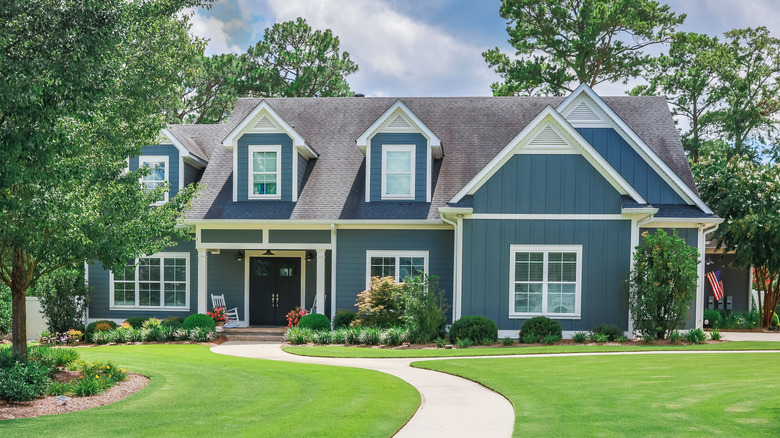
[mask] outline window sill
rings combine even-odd
[[[383,201],[414,201],[416,198],[413,196],[389,196],[385,195],[380,198]]]
[[[540,313],[518,314],[512,314],[510,313],[508,317],[510,319],[529,319],[538,316],[543,316],[552,319],[571,319],[569,320],[581,319],[581,314],[544,314]]]
[[[182,307],[180,306],[175,307],[171,306],[110,306],[109,310],[125,311],[140,310],[159,310],[179,312],[186,312],[190,311],[189,306]]]
[[[249,195],[247,200],[281,200],[281,195],[266,196],[256,195]]]

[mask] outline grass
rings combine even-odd
[[[79,350],[84,359],[100,361],[111,361],[129,370],[149,376],[152,381],[145,389],[113,404],[77,412],[0,422],[1,436],[25,437],[80,436],[135,436],[142,432],[144,436],[319,436],[390,436],[414,414],[420,403],[419,393],[406,382],[383,373],[361,369],[260,360],[218,355],[210,352],[207,346],[193,345],[144,345],[132,346],[97,347]]]
[[[539,354],[568,353],[603,352],[645,351],[672,351],[689,350],[693,351],[710,350],[730,351],[749,350],[780,350],[780,342],[762,341],[743,341],[741,342],[726,342],[714,344],[686,345],[672,345],[658,346],[638,344],[610,345],[576,345],[568,344],[564,345],[496,348],[496,347],[459,349],[393,349],[333,346],[297,347],[284,347],[283,350],[289,353],[306,356],[357,358],[407,358],[452,357]]]
[[[697,355],[693,354],[653,355],[498,358],[473,360],[461,359],[415,362],[413,366],[459,375],[478,382],[501,393],[512,402],[515,412],[514,436],[672,436],[677,437],[730,436],[776,437],[780,420],[780,381],[777,377],[780,367],[777,354],[746,353],[742,354]]]

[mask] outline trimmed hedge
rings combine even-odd
[[[493,320],[488,317],[479,315],[463,316],[451,324],[450,333],[450,338],[452,342],[457,342],[458,340],[467,339],[479,344],[483,344],[496,342],[498,338],[498,330],[497,325]]]
[[[562,337],[562,326],[560,322],[543,316],[536,316],[524,322],[519,334],[520,341],[524,343],[533,343],[540,342],[545,339],[548,335],[557,336],[560,340]]]
[[[182,324],[182,328],[186,330],[191,330],[197,327],[203,328],[207,328],[211,330],[215,329],[216,325],[213,319],[209,316],[205,314],[194,314],[187,317]]]
[[[298,326],[301,328],[307,328],[311,329],[315,331],[322,330],[330,330],[331,327],[330,322],[326,316],[322,314],[309,314],[302,317],[299,322]]]
[[[614,325],[603,323],[598,325],[593,329],[593,333],[600,334],[604,335],[608,337],[609,341],[616,341],[623,336],[624,336],[624,332],[620,328]]]
[[[356,317],[356,312],[349,310],[342,309],[337,311],[334,317],[333,322],[333,330],[337,329],[350,326],[352,322]]]
[[[706,309],[703,316],[705,321],[707,321],[706,327],[715,328],[721,328],[723,320],[722,316],[718,310],[710,309]]]

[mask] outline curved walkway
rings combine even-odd
[[[410,367],[411,362],[420,361],[420,358],[384,359],[334,358],[309,357],[293,355],[282,351],[280,343],[256,343],[235,341],[226,343],[210,348],[214,353],[253,358],[363,368],[382,372],[393,375],[407,382],[417,389],[422,399],[419,409],[406,425],[394,436],[399,437],[472,437],[477,436],[508,437],[512,435],[514,423],[514,410],[510,402],[501,395],[478,384],[462,378],[438,372]]]

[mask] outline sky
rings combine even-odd
[[[486,64],[481,53],[496,46],[506,53],[514,53],[507,41],[506,21],[499,16],[500,0],[216,0],[210,10],[202,9],[193,10],[193,34],[209,40],[205,54],[241,53],[262,38],[264,30],[275,23],[302,17],[315,29],[331,29],[340,40],[341,46],[359,66],[359,72],[346,77],[353,91],[370,96],[486,96],[491,94],[490,85],[501,78]],[[678,30],[718,35],[735,28],[767,26],[774,36],[780,36],[780,9],[773,5],[778,0],[666,0],[674,12],[688,14],[685,22]],[[638,81],[627,84],[601,84],[594,89],[601,95],[622,95]]]

